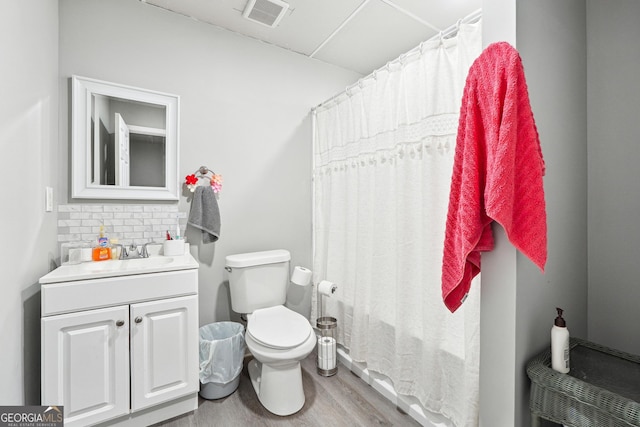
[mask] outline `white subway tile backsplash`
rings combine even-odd
[[[179,212],[177,204],[166,205],[162,204],[150,205],[123,205],[71,204],[71,205],[58,205],[58,242],[87,241],[95,242],[101,225],[105,225],[106,233],[110,238],[117,238],[121,244],[135,243],[140,244],[152,241],[160,242],[165,239],[167,229],[173,232],[177,221],[179,222],[181,230],[185,229],[188,216],[187,212]]]
[[[79,220],[75,220],[67,219],[69,220],[59,219],[58,222],[58,227],[62,227],[79,226],[81,225],[81,221]]]
[[[81,208],[83,212],[103,212],[103,206],[101,205],[82,205],[82,208]]]
[[[79,226],[77,227],[69,227],[69,233],[74,234],[88,233],[92,233],[93,232],[93,228],[89,226]]]
[[[64,234],[58,234],[58,242],[62,242],[79,241],[84,240],[80,234],[66,233]]]
[[[99,220],[110,219],[114,217],[113,213],[91,213],[91,214],[90,218]]]
[[[125,225],[129,225],[134,226],[139,225],[143,225],[143,219],[133,218],[129,218],[131,219],[125,219],[124,222]]]
[[[72,219],[88,219],[91,217],[91,213],[75,212],[70,212],[69,214],[69,218]]]
[[[61,212],[80,212],[82,209],[82,205],[59,205],[58,207],[58,211]]]
[[[124,206],[120,205],[106,205],[103,208],[105,213],[106,212],[123,212],[124,210]]]

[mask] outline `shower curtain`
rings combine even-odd
[[[426,409],[446,416],[457,426],[477,425],[478,411],[479,323],[479,287],[476,283],[461,309],[452,314],[444,306],[441,296],[441,271],[445,223],[461,97],[468,69],[481,50],[481,24],[459,24],[457,36],[448,39],[438,38],[428,41],[314,110],[314,284],[326,279],[336,283],[339,290],[332,296],[323,298],[323,312],[338,319],[338,342],[348,349],[352,360],[366,363],[367,368],[390,378],[397,392],[417,398]]]

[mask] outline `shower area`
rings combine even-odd
[[[479,276],[462,308],[451,314],[442,302],[441,279],[444,234],[461,98],[468,69],[482,50],[481,29],[481,11],[459,20],[455,25],[369,75],[313,110],[313,260],[314,284],[326,279],[338,284],[337,293],[323,301],[324,313],[312,313],[313,318],[327,313],[338,319],[339,356],[344,363],[424,425],[477,425],[479,410],[479,339],[480,309]]]

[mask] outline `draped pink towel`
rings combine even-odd
[[[442,274],[442,292],[445,305],[453,312],[462,304],[470,288],[471,281],[481,270],[481,251],[492,251],[494,244],[491,224],[494,219],[504,228],[511,243],[535,263],[543,272],[547,257],[547,231],[543,179],[545,169],[538,134],[530,104],[521,58],[516,50],[505,41],[489,45],[471,66],[464,90],[459,122],[445,235]]]

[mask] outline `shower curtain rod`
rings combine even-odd
[[[333,96],[321,103],[311,109],[314,114],[316,110],[334,101],[338,98],[344,95],[350,96],[351,95],[350,91],[357,86],[362,86],[363,82],[367,80],[376,78],[377,73],[385,69],[389,70],[390,67],[399,63],[402,64],[405,59],[410,56],[420,52],[424,44],[439,38],[444,39],[450,38],[456,35],[461,24],[468,24],[473,23],[480,19],[482,15],[482,9],[478,9],[465,17],[459,20],[454,24],[441,31],[427,40],[422,42],[416,47],[401,55],[397,58],[388,62],[383,66],[375,70],[371,73],[361,78],[355,83],[349,86],[347,86],[345,90]]]

